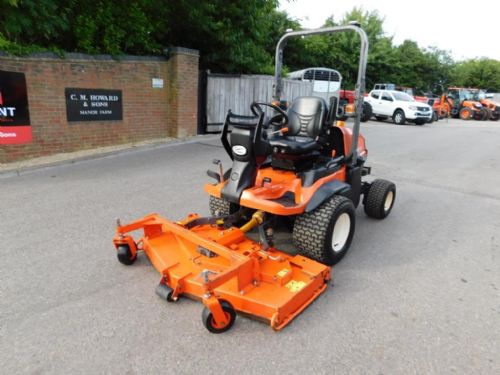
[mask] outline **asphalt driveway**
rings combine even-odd
[[[136,150],[93,160],[32,171],[13,177],[0,177],[0,271],[0,372],[7,374],[30,373],[90,374],[99,373],[276,373],[443,374],[452,373],[499,374],[500,365],[500,123],[461,122],[450,120],[418,127],[371,122],[363,125],[373,176],[390,179],[397,184],[397,202],[390,216],[384,221],[369,220],[358,207],[356,232],[349,254],[333,269],[334,285],[279,334],[271,330],[268,325],[239,316],[232,330],[222,335],[209,334],[201,324],[201,303],[183,299],[176,304],[167,304],[153,293],[159,276],[143,255],[131,268],[117,263],[112,241],[116,216],[125,222],[155,211],[176,220],[191,212],[208,214],[207,198],[202,188],[212,158],[226,158],[215,136],[201,137],[186,143]]]

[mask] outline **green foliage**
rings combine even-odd
[[[391,82],[403,86],[414,87],[422,91],[427,91],[433,82],[448,80],[448,72],[451,65],[451,60],[447,52],[432,48],[424,51],[414,42],[409,40],[396,47],[393,44],[392,38],[385,35],[383,29],[383,18],[376,12],[365,11],[360,8],[355,8],[347,14],[337,23],[333,16],[327,19],[324,26],[334,26],[347,24],[351,21],[359,21],[368,35],[370,45],[366,78],[368,91],[376,83],[386,83]],[[308,66],[321,66],[330,67],[340,71],[343,76],[344,87],[348,88],[354,87],[357,75],[360,44],[358,36],[352,33],[344,33],[328,36],[316,36],[307,38],[304,43],[304,53],[297,55],[299,59],[288,57],[288,50],[285,54],[286,62],[291,70],[299,69]]]
[[[482,88],[492,92],[500,92],[500,61],[491,59],[483,58],[484,59],[475,60],[471,59],[458,64],[453,68],[451,75],[452,79],[451,81],[457,86]]]
[[[179,0],[166,3],[164,21],[160,21],[170,32],[157,35],[163,45],[179,45],[200,50],[201,60],[201,65],[214,71],[223,72],[253,73],[267,71],[272,65],[272,56],[266,49],[266,45],[269,31],[274,28],[273,22],[280,18],[276,9],[278,2],[274,0],[255,0],[237,1],[213,0],[209,2],[202,0]],[[286,23],[281,18],[280,22]]]
[[[126,0],[0,0],[0,50],[17,55],[23,55],[42,50],[109,54],[161,55],[167,46],[181,46],[200,50],[200,67],[216,72],[273,74],[275,45],[288,28],[298,30],[302,25],[277,9],[279,0]],[[361,23],[369,38],[370,46],[367,70],[367,88],[378,82],[390,82],[426,91],[435,83],[481,87],[500,92],[500,61],[483,59],[454,63],[448,52],[433,48],[423,49],[409,39],[398,46],[383,31],[384,19],[376,12],[355,8],[337,21],[333,15],[325,21],[325,26],[342,25],[354,20]],[[295,70],[313,66],[323,66],[339,70],[343,76],[345,88],[353,88],[356,79],[359,50],[358,36],[349,32],[335,35],[291,39],[285,50],[285,70]]]

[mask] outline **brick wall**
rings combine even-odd
[[[197,134],[198,51],[181,48],[173,48],[169,59],[158,57],[138,57],[128,56],[116,61],[107,56],[89,56],[69,53],[69,58],[61,59],[50,56],[42,56],[22,58],[0,56],[0,70],[25,73],[27,86],[30,117],[33,136],[33,143],[18,145],[0,145],[0,163],[65,152],[170,136],[183,136]],[[123,121],[81,122],[67,122],[66,113],[65,88],[97,88],[122,90],[123,114]],[[160,78],[164,80],[164,88],[152,88],[152,78]]]

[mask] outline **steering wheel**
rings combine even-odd
[[[252,113],[256,116],[260,116],[264,112],[261,106],[265,106],[269,107],[279,113],[274,116],[269,120],[268,125],[271,125],[284,127],[288,122],[288,118],[287,114],[284,110],[277,106],[271,103],[253,102],[250,107]]]

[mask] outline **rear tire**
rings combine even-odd
[[[484,106],[481,110],[481,119],[482,121],[486,121],[490,119],[491,117],[492,112],[488,108],[484,108]]]
[[[238,210],[238,205],[232,203],[222,198],[218,198],[210,195],[209,201],[209,205],[210,215],[213,217],[228,216]]]
[[[393,115],[393,122],[397,125],[404,125],[406,121],[406,118],[403,110],[398,109],[398,110],[395,111]]]
[[[383,219],[388,216],[394,204],[396,196],[396,188],[395,184],[389,181],[381,179],[376,179],[370,186],[364,200],[364,209],[367,216],[378,219]]]
[[[353,202],[349,199],[343,196],[335,195],[311,212],[300,214],[295,220],[292,237],[294,245],[302,255],[328,265],[333,265],[339,262],[346,254],[350,246],[355,230],[355,208]]]

